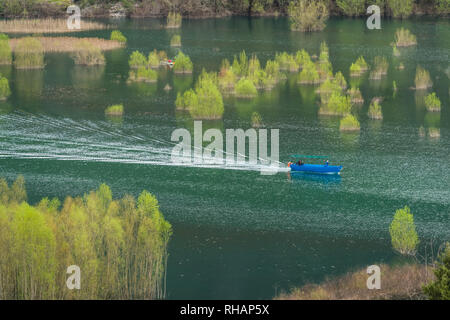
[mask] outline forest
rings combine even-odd
[[[147,191],[143,191],[136,201],[132,196],[126,195],[122,199],[113,200],[110,188],[104,183],[99,188],[80,197],[67,197],[62,204],[57,198],[51,199],[45,198],[35,205],[28,204],[24,178],[20,175],[10,187],[5,179],[0,179],[0,300],[20,299],[162,299],[165,295],[165,274],[167,262],[167,246],[172,233],[172,227],[164,218],[160,211],[157,199]],[[79,266],[81,273],[80,289],[69,290],[65,283],[68,278],[67,268],[73,265]]]

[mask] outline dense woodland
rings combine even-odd
[[[165,16],[172,11],[176,11],[187,17],[204,17],[238,15],[287,15],[289,4],[294,1],[284,0],[1,0],[0,5],[0,15],[7,17],[37,17],[60,16],[65,15],[65,10],[68,5],[75,4],[82,8],[84,16],[95,16],[124,15],[133,17],[144,16]],[[338,15],[355,16],[364,15],[367,7],[372,4],[378,4],[381,8],[384,15],[393,16],[395,11],[400,9],[408,15],[418,15],[427,14],[448,15],[450,11],[450,0],[321,0],[328,8],[332,15]]]
[[[119,200],[113,200],[110,188],[104,184],[97,190],[76,198],[67,197],[62,205],[58,199],[45,198],[33,206],[26,202],[27,198],[24,179],[20,176],[10,187],[4,179],[0,179],[0,300],[7,299],[159,299],[165,296],[165,273],[167,261],[167,245],[172,232],[171,226],[164,218],[159,209],[157,199],[147,191],[143,191],[137,200],[128,195]],[[69,290],[66,284],[68,277],[67,268],[73,264],[81,269],[81,284],[80,289]]]

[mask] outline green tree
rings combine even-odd
[[[440,255],[437,263],[437,267],[435,268],[434,272],[436,279],[435,281],[423,287],[424,292],[430,299],[435,300],[450,300],[450,243],[446,243],[444,250]]]
[[[413,9],[413,4],[414,0],[387,0],[387,3],[393,17],[398,18],[405,18],[409,17],[412,13]]]
[[[12,185],[10,191],[9,199],[10,201],[20,203],[27,200],[27,195],[25,185],[25,180],[23,176],[19,175]]]
[[[365,0],[337,0],[336,2],[337,6],[341,9],[344,14],[350,16],[359,16],[366,13],[365,12],[366,8],[365,4]]]
[[[319,31],[325,29],[325,23],[329,17],[329,13],[327,5],[323,1],[297,0],[289,3],[288,12],[289,17],[291,22],[291,30],[296,31]]]
[[[410,208],[406,206],[402,209],[397,209],[392,222],[389,229],[392,245],[394,249],[402,254],[413,255],[416,253],[416,249],[419,241],[414,222],[413,214],[410,212]]]

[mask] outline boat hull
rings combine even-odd
[[[304,172],[308,173],[327,174],[340,174],[341,169],[342,171],[342,166],[323,165],[315,164],[304,164],[300,165],[296,164],[292,164],[291,163],[290,168],[292,172]]]

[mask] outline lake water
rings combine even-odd
[[[391,249],[388,228],[396,209],[409,205],[413,211],[422,246],[432,240],[439,243],[450,238],[450,125],[449,82],[450,24],[448,20],[424,19],[400,21],[382,20],[382,30],[367,30],[363,19],[331,19],[325,31],[307,34],[290,32],[286,18],[228,18],[184,21],[181,29],[182,49],[194,62],[194,76],[174,76],[171,72],[161,71],[157,84],[127,84],[129,54],[134,51],[166,50],[171,58],[177,51],[169,46],[170,38],[177,31],[160,28],[161,21],[157,19],[109,21],[117,24],[128,40],[127,48],[106,53],[107,64],[103,67],[76,67],[67,54],[47,54],[45,70],[20,71],[1,65],[0,72],[10,79],[12,95],[7,102],[0,103],[0,175],[11,181],[19,174],[24,174],[30,201],[34,203],[43,197],[77,196],[96,188],[104,181],[111,187],[116,198],[128,193],[137,196],[144,188],[156,195],[165,216],[173,225],[174,233],[170,243],[167,279],[167,297],[171,299],[192,298],[270,299],[281,291],[376,263],[395,263],[401,259]],[[249,128],[251,113],[258,111],[267,127],[280,129],[280,161],[287,163],[290,154],[320,154],[330,156],[331,163],[344,165],[341,178],[308,176],[290,177],[284,172],[265,177],[250,167],[239,169],[170,166],[171,134],[175,128],[192,128],[192,121],[187,114],[175,111],[176,93],[192,86],[201,69],[218,70],[222,59],[231,59],[242,50],[259,57],[263,65],[279,51],[294,52],[302,48],[317,55],[321,41],[327,41],[334,72],[341,70],[349,81],[349,66],[362,54],[370,65],[375,55],[386,55],[390,60],[389,76],[377,82],[362,78],[360,87],[366,102],[358,110],[362,131],[356,134],[339,133],[339,118],[318,116],[318,99],[312,86],[298,86],[294,74],[270,92],[261,93],[253,100],[225,99],[224,120],[204,122],[204,127],[229,128]],[[429,70],[434,84],[433,89],[442,100],[441,113],[427,113],[423,104],[423,93],[411,90],[417,64]],[[401,57],[393,57],[391,45],[396,28],[407,27],[417,36],[418,46],[401,49]],[[369,120],[366,115],[370,99],[382,95],[383,121]],[[124,103],[125,114],[122,121],[105,120],[104,110],[108,105]],[[420,126],[440,129],[440,138],[419,135]],[[108,37],[110,31],[94,31],[76,35]],[[394,96],[391,84],[396,80],[398,91]],[[401,62],[405,65],[404,71],[394,68]],[[174,90],[167,92],[163,89],[169,83]]]

